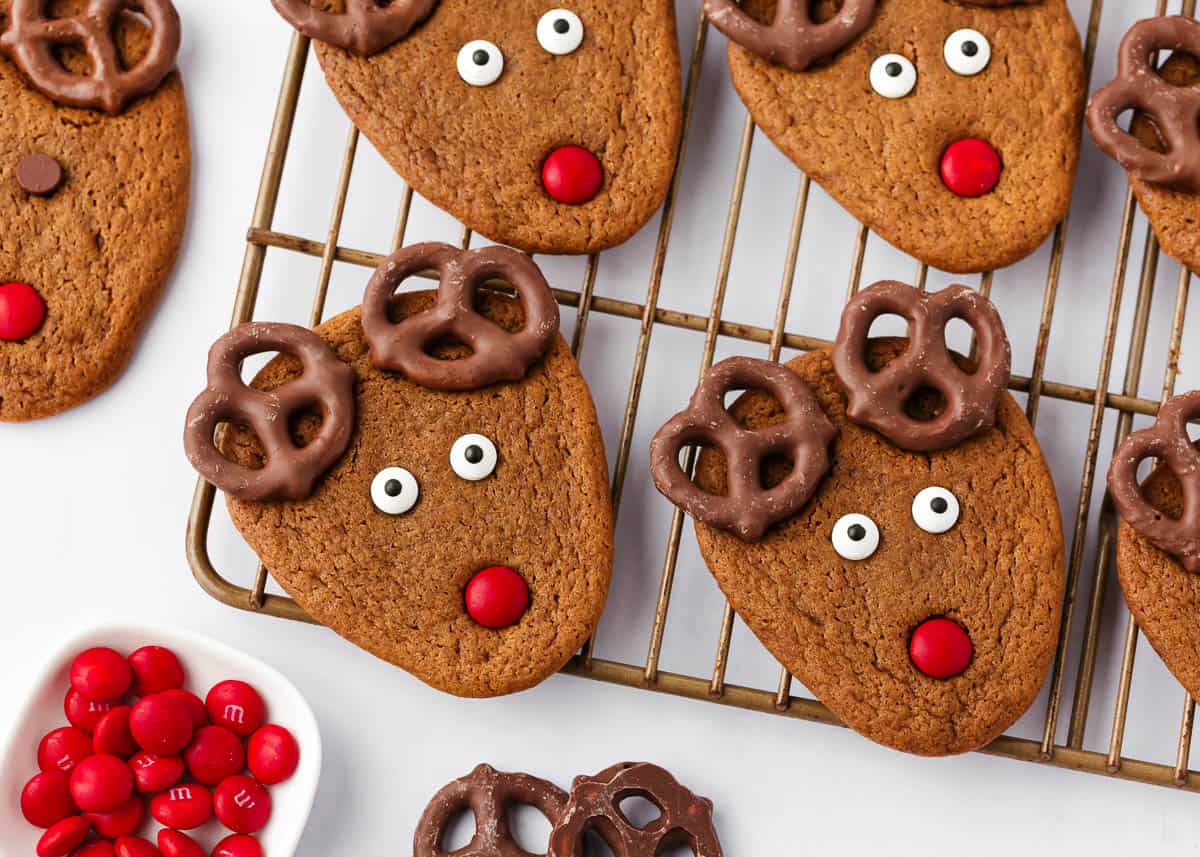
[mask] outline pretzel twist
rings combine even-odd
[[[498,772],[489,765],[481,764],[468,775],[446,785],[431,800],[418,823],[414,837],[413,857],[541,857],[525,850],[516,843],[508,827],[507,812],[512,805],[531,805],[547,817],[552,827],[560,822],[566,809],[569,795],[553,784],[527,774]],[[448,826],[458,814],[468,808],[474,813],[476,832],[467,845],[453,852],[444,851],[441,844]]]
[[[1192,193],[1200,193],[1200,86],[1175,86],[1163,79],[1153,64],[1160,50],[1181,51],[1200,58],[1200,22],[1180,15],[1143,20],[1133,26],[1121,42],[1117,78],[1097,92],[1091,100],[1086,113],[1088,125],[1098,145],[1133,175],[1148,182]],[[1150,119],[1166,147],[1165,153],[1146,146],[1118,124],[1118,117],[1128,109],[1138,109]]]
[[[316,480],[342,456],[349,444],[354,423],[353,372],[317,334],[305,328],[286,324],[251,323],[238,326],[218,340],[209,352],[208,387],[195,400],[188,412],[184,440],[189,461],[208,481],[230,495],[246,501],[306,499],[312,492]],[[264,392],[247,386],[240,378],[241,361],[254,354],[277,350],[299,358],[303,374],[273,390]],[[217,447],[213,434],[219,424],[237,421],[253,430],[264,449],[267,463],[259,470],[228,461]],[[292,440],[289,427],[290,418],[315,405],[321,408],[322,421],[319,431],[309,443],[299,448]]]
[[[363,326],[374,364],[379,368],[401,372],[417,383],[433,389],[460,391],[477,389],[497,382],[520,380],[553,343],[559,327],[559,309],[546,281],[536,264],[525,254],[499,246],[469,252],[446,244],[426,243],[403,248],[384,261],[368,283],[363,303]],[[524,327],[513,334],[476,312],[473,302],[478,288],[491,278],[499,278],[514,287],[525,313]],[[393,324],[388,316],[388,307],[395,290],[407,278],[429,268],[441,276],[436,303],[432,308]],[[427,353],[428,348],[449,338],[468,344],[473,354],[458,360],[441,360]]]
[[[760,23],[750,15],[734,0],[704,0],[705,13],[713,25],[733,42],[773,63],[781,65],[793,71],[803,71],[817,61],[830,57],[851,42],[868,27],[874,16],[877,0],[846,0],[833,17],[820,24],[812,19],[809,0],[778,0],[772,21],[769,25]]]
[[[920,452],[937,451],[957,444],[994,425],[997,405],[1010,377],[1011,351],[999,313],[988,299],[964,286],[957,285],[929,294],[895,281],[882,281],[862,291],[846,305],[832,355],[834,369],[848,396],[847,416],[856,423],[872,428],[903,449]],[[868,334],[873,320],[885,314],[898,314],[909,322],[909,345],[905,352],[876,373],[869,368],[866,361]],[[945,343],[945,325],[955,317],[970,323],[978,338],[978,367],[972,374],[962,370],[952,357]],[[907,402],[923,388],[934,388],[946,403],[940,414],[928,421],[915,419],[905,412]]]
[[[1200,573],[1200,452],[1188,436],[1187,423],[1200,416],[1200,389],[1174,398],[1163,405],[1153,426],[1132,434],[1124,440],[1115,453],[1108,474],[1108,484],[1114,503],[1122,518],[1153,544],[1178,558],[1188,572]],[[1179,482],[1184,502],[1183,514],[1177,519],[1170,517],[1154,507],[1144,498],[1137,480],[1137,468],[1147,458],[1156,458],[1170,469]]]
[[[170,0],[89,0],[86,10],[79,15],[59,18],[46,18],[47,0],[11,0],[9,28],[0,37],[0,45],[38,90],[57,103],[68,106],[102,109],[110,114],[118,114],[133,100],[154,91],[174,68],[181,41],[180,19]],[[124,69],[113,33],[116,17],[123,9],[143,13],[151,23],[151,43],[147,54],[132,68]],[[54,48],[63,44],[81,45],[92,63],[90,75],[79,75],[66,70],[55,55]]]
[[[836,434],[812,390],[788,368],[773,362],[735,356],[719,363],[704,374],[686,409],[672,418],[658,431],[651,444],[651,472],[659,491],[702,523],[728,530],[746,541],[760,540],[769,526],[796,514],[813,494],[830,465],[828,447]],[[707,493],[692,481],[679,464],[679,453],[684,446],[701,442],[721,449],[728,469],[727,491],[724,497]],[[761,389],[773,395],[785,412],[784,422],[753,430],[742,427],[724,408],[725,394],[735,389]],[[794,468],[779,484],[767,490],[762,483],[762,462],[771,455],[789,456]]]
[[[577,777],[573,784],[570,803],[563,820],[551,833],[549,857],[584,857],[584,836],[590,829],[602,838],[616,857],[657,857],[672,847],[690,847],[695,857],[721,857],[722,850],[712,822],[712,802],[696,795],[679,783],[663,768],[647,763],[622,763],[611,767],[592,777]],[[662,814],[641,829],[631,823],[621,810],[619,803],[634,795],[652,802]]]
[[[388,6],[380,6],[378,0],[345,0],[345,11],[341,13],[323,11],[309,4],[308,0],[271,0],[277,12],[296,29],[310,38],[367,56],[379,53],[405,37],[431,14],[437,0],[396,0]]]

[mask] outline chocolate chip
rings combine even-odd
[[[16,168],[16,178],[20,187],[28,193],[40,196],[51,196],[61,185],[64,177],[62,167],[56,159],[46,154],[36,153],[24,156],[19,161]]]

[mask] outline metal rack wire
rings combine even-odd
[[[1092,506],[1105,418],[1115,413],[1117,443],[1130,432],[1134,415],[1153,415],[1174,389],[1190,281],[1186,267],[1180,271],[1161,396],[1146,399],[1139,392],[1159,256],[1153,232],[1147,227],[1124,378],[1120,393],[1109,392],[1133,237],[1136,201],[1127,191],[1118,239],[1101,354],[1094,387],[1056,382],[1044,377],[1069,223],[1066,218],[1054,231],[1031,372],[1011,379],[1010,389],[1027,395],[1026,413],[1034,424],[1044,397],[1091,406],[1091,417],[1078,501],[1070,530],[1065,603],[1040,740],[1002,736],[982,752],[1199,792],[1200,777],[1188,768],[1195,704],[1185,692],[1172,765],[1122,756],[1138,630],[1131,616],[1126,621],[1118,687],[1106,753],[1083,749],[1101,638],[1116,526],[1115,512],[1106,496],[1094,517]],[[578,356],[584,345],[591,314],[599,313],[640,323],[612,479],[612,508],[620,511],[652,336],[658,326],[705,333],[700,373],[710,366],[720,336],[767,345],[770,359],[778,359],[783,348],[810,350],[828,345],[829,340],[785,329],[810,195],[810,178],[800,173],[773,324],[768,328],[725,320],[723,314],[751,152],[757,129],[747,113],[743,126],[710,311],[704,316],[660,307],[659,300],[708,34],[703,16],[697,22],[683,99],[684,123],[677,163],[661,216],[644,299],[640,304],[594,294],[600,257],[588,257],[579,290],[554,290],[557,301],[578,311],[571,347]],[[359,139],[357,128],[349,130],[327,232],[321,241],[273,230],[273,223],[310,45],[297,33],[288,54],[233,311],[232,325],[252,319],[269,247],[321,259],[309,322],[314,325],[322,319],[334,262],[374,268],[386,255],[342,246],[339,241]],[[563,671],[575,676],[840,726],[836,717],[817,700],[792,695],[792,677],[782,668],[775,689],[743,686],[726,682],[735,616],[727,601],[722,612],[713,669],[706,677],[659,669],[685,517],[676,509],[671,521],[645,661],[637,664],[601,659],[595,638]],[[231,607],[299,621],[313,621],[293,600],[265,592],[269,572],[259,564],[252,588],[237,586],[215,569],[208,552],[208,537],[216,490],[202,479],[197,483],[188,524],[187,551],[193,572],[206,593]],[[1066,740],[1058,741],[1058,723],[1067,681],[1073,624],[1084,621]],[[1085,41],[1086,76],[1090,78],[1104,0],[1092,0]],[[860,225],[852,252],[848,296],[859,289],[869,230]],[[391,247],[403,244],[412,203],[412,189],[403,192]],[[1077,617],[1080,582],[1088,575],[1092,591],[1083,617]],[[1093,524],[1100,542],[1093,562],[1085,565],[1085,545]],[[993,278],[989,272],[979,279],[980,292],[991,293]],[[915,281],[923,288],[928,270],[919,264]],[[1196,0],[1183,0],[1183,13],[1194,15]],[[464,228],[459,241],[467,247],[472,234]],[[1164,14],[1167,0],[1157,0],[1155,13]],[[688,451],[684,467],[691,469],[695,450]]]

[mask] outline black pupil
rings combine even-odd
[[[974,57],[979,51],[979,47],[974,41],[968,41],[963,43],[961,49],[963,54],[968,57]]]
[[[464,452],[464,456],[468,463],[477,464],[483,460],[484,453],[481,447],[477,445],[469,445]]]
[[[400,481],[396,479],[389,479],[384,486],[384,492],[390,497],[397,497],[402,493],[403,487]]]
[[[943,497],[936,497],[931,500],[930,507],[937,514],[942,514],[946,512],[948,508],[948,502]]]
[[[553,28],[557,34],[566,34],[570,28],[570,22],[563,18],[559,18],[554,21]]]
[[[489,56],[488,52],[482,49],[478,49],[473,54],[473,60],[476,65],[481,66],[487,65],[489,61]]]
[[[897,77],[901,75],[903,69],[899,62],[889,62],[886,67],[886,73],[891,77]]]
[[[860,524],[853,524],[848,529],[847,534],[850,539],[855,542],[860,541],[866,537],[866,528]]]

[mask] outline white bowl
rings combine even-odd
[[[60,647],[40,671],[3,746],[0,774],[0,855],[32,855],[43,831],[28,824],[20,813],[19,794],[25,783],[38,771],[36,756],[37,743],[48,731],[67,724],[62,704],[69,685],[69,667],[76,654],[93,646],[107,646],[126,654],[143,645],[162,645],[177,653],[188,675],[185,687],[203,698],[209,687],[224,679],[240,679],[254,686],[266,701],[268,722],[276,723],[291,731],[300,746],[300,762],[294,775],[282,784],[269,787],[273,810],[267,826],[257,835],[267,857],[291,857],[296,850],[315,798],[322,760],[321,740],[314,714],[302,695],[288,679],[271,667],[220,642],[188,632],[149,627],[105,626],[82,634]],[[208,853],[228,832],[214,820],[198,830],[188,832]],[[150,817],[141,834],[152,840],[159,826]]]

